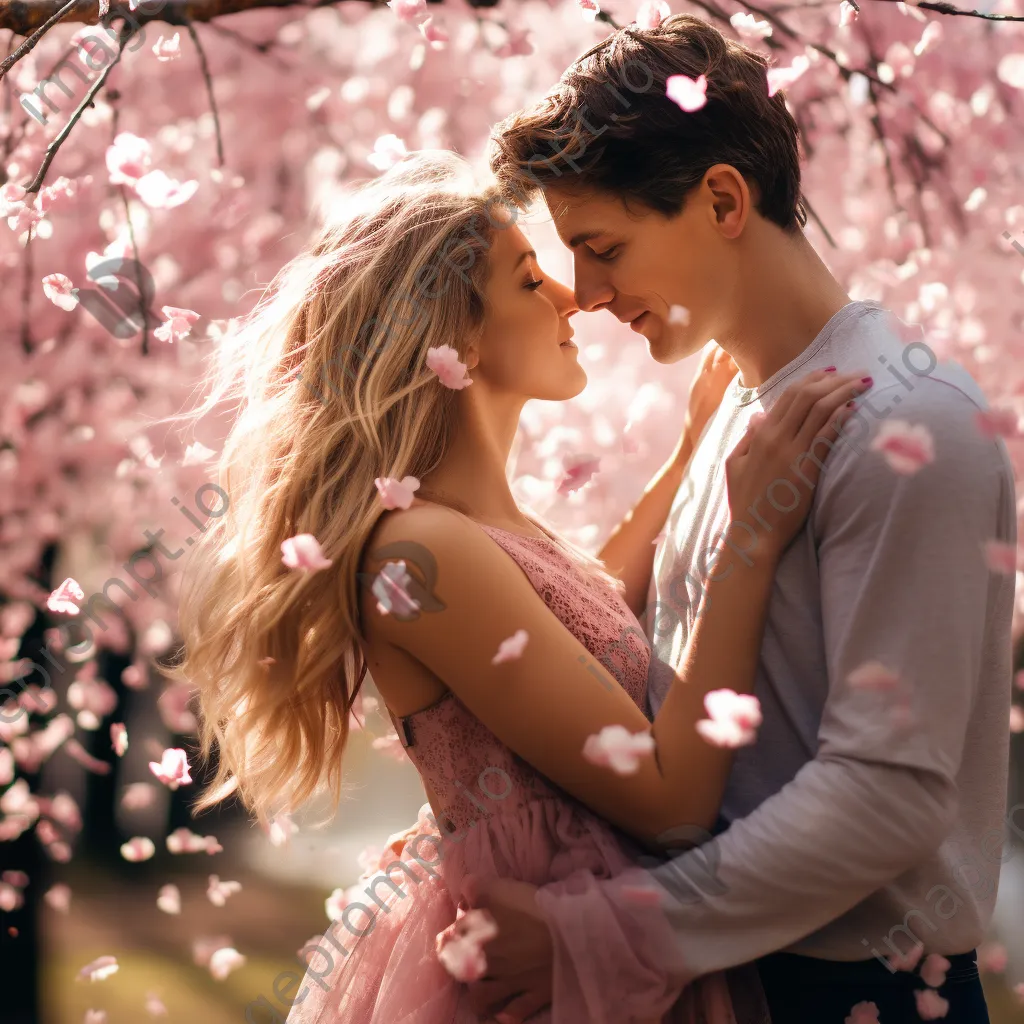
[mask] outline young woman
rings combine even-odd
[[[186,654],[176,673],[201,688],[203,753],[219,748],[217,777],[199,804],[206,808],[235,789],[262,821],[300,805],[324,783],[338,796],[350,715],[368,670],[420,775],[433,813],[392,844],[392,861],[343,912],[312,957],[288,1019],[303,1024],[451,1024],[475,1020],[460,986],[435,953],[435,937],[455,920],[466,872],[544,883],[583,867],[609,876],[621,873],[676,826],[712,827],[728,771],[731,752],[704,741],[695,729],[710,690],[750,691],[775,563],[808,514],[810,490],[761,537],[753,564],[711,581],[683,671],[652,726],[643,713],[650,649],[638,621],[652,567],[653,548],[694,443],[732,374],[723,360],[707,361],[692,390],[688,423],[675,453],[595,559],[577,550],[514,501],[505,467],[526,400],[567,400],[587,384],[572,341],[573,292],[542,273],[513,213],[474,189],[464,163],[448,153],[408,158],[352,196],[352,208],[287,268],[241,332],[225,345],[206,411],[231,394],[241,400],[220,464],[231,509],[202,537],[183,584],[180,619]],[[832,439],[860,380],[819,372],[789,391],[725,462],[730,503],[741,515],[819,435]],[[727,1024],[735,1019],[722,978],[703,979],[681,996],[671,977],[671,943],[651,952],[653,928],[641,936],[607,931],[593,936],[615,964],[640,954],[666,967],[644,992],[623,992],[620,1008],[555,1005],[541,1020],[698,1021]],[[622,774],[582,751],[608,725],[653,737],[653,748]],[[315,537],[325,558],[293,569],[282,563],[282,545],[303,533]],[[395,507],[393,482],[412,476],[420,483],[407,507]],[[443,366],[445,345],[466,368]]]

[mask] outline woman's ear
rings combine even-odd
[[[477,335],[469,344],[464,361],[467,369],[473,369],[479,364],[480,354],[480,339]]]

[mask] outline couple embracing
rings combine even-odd
[[[182,592],[183,674],[202,688],[203,742],[221,753],[209,804],[234,787],[261,819],[297,806],[324,783],[339,792],[350,717],[369,673],[422,780],[432,812],[420,824],[445,843],[438,869],[415,885],[383,884],[329,936],[335,967],[326,983],[312,969],[292,997],[290,1024],[468,1024],[472,1022],[794,1024],[988,1020],[974,954],[990,920],[995,893],[966,885],[956,864],[1003,822],[1008,760],[1013,578],[988,569],[986,543],[1016,544],[1014,485],[1004,442],[978,427],[986,405],[975,382],[875,301],[851,300],[804,237],[796,124],[781,94],[767,94],[766,59],[694,17],[673,16],[654,29],[622,28],[574,63],[546,99],[494,129],[490,186],[473,187],[458,157],[414,154],[354,194],[351,211],[287,268],[275,293],[221,356],[221,396],[234,392],[242,404],[221,458],[233,507],[203,538]],[[572,340],[574,315],[604,308],[629,325],[664,369],[704,350],[675,450],[595,556],[580,550],[514,499],[505,470],[526,400],[568,401],[588,383]],[[572,288],[544,274],[515,210],[542,200],[574,262]],[[687,113],[665,96],[669,76],[707,77],[707,104]],[[647,67],[652,85],[617,106],[626,64]],[[387,317],[409,294],[417,297],[415,318]],[[488,778],[495,797],[482,815],[477,780]]]

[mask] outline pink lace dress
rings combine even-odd
[[[475,1024],[479,1019],[466,1002],[466,988],[449,975],[436,957],[435,937],[455,920],[465,876],[513,878],[537,885],[563,880],[569,889],[634,870],[641,851],[630,839],[538,773],[487,729],[451,692],[432,706],[393,722],[442,822],[439,829],[429,803],[423,806],[417,826],[391,838],[379,865],[349,891],[353,900],[317,945],[303,953],[309,966],[287,1024]],[[581,922],[594,941],[593,979],[563,977],[557,954],[552,1008],[530,1019],[530,1024],[736,1024],[728,989],[722,974],[701,979],[683,991],[671,979],[672,935],[661,911],[641,907],[624,922],[611,913],[606,920]],[[639,707],[644,708],[650,648],[636,619],[620,596],[594,579],[584,576],[552,541],[481,526],[521,567],[550,610],[619,681]]]

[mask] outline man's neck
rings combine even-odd
[[[715,339],[738,365],[742,386],[757,387],[798,356],[811,344],[832,316],[852,300],[835,279],[802,233],[790,237],[772,224],[762,223],[746,247],[742,288],[737,290],[737,294]]]

